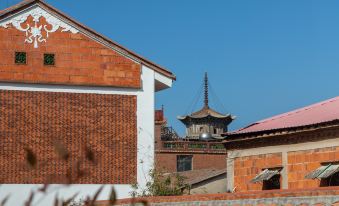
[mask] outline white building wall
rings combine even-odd
[[[155,105],[154,107],[155,77],[156,73],[152,70],[144,66],[142,68],[142,89],[123,89],[107,87],[94,87],[72,86],[22,84],[0,83],[0,90],[11,90],[34,91],[60,92],[81,93],[112,94],[137,95],[137,105],[138,151],[137,156],[138,160],[137,169],[137,180],[140,187],[144,188],[149,177],[149,170],[153,167],[154,159],[154,115]],[[75,185],[65,188],[61,185],[51,185],[51,189],[56,191],[53,191],[42,199],[38,196],[34,198],[34,205],[40,205],[44,206],[53,205],[53,201],[56,194],[65,199],[70,197],[79,191],[79,198],[94,194],[101,185],[87,185]],[[18,206],[22,205],[29,195],[31,190],[35,190],[42,185],[31,185],[33,184],[23,185],[16,184],[12,185],[0,185],[0,200],[10,194],[11,196],[8,202],[7,206]],[[116,192],[119,199],[130,197],[130,193],[132,189],[131,185],[110,185],[106,185],[99,198],[102,200],[107,200],[112,186],[114,186]]]

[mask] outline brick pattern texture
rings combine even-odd
[[[63,93],[16,91],[0,91],[0,164],[1,168],[0,182],[4,184],[12,184],[69,183],[69,176],[72,183],[89,184],[131,184],[136,182],[137,166],[137,145],[136,96]],[[27,164],[25,147],[33,151],[37,159],[36,168],[32,168]],[[57,145],[63,145],[70,152],[70,158],[66,161],[61,158],[57,151]],[[94,155],[94,162],[89,159],[91,151]]]
[[[80,33],[74,34],[70,32],[61,32],[61,28],[57,31],[48,35],[47,42],[39,43],[39,48],[34,48],[33,44],[24,43],[26,37],[24,33],[11,26],[7,28],[0,27],[0,81],[13,82],[38,83],[76,85],[107,86],[111,86],[131,88],[140,88],[141,84],[140,76],[141,74],[141,65],[104,46]],[[22,52],[27,52],[27,65],[16,65],[14,60],[15,52]],[[55,54],[56,62],[55,66],[44,66],[43,59],[44,53],[51,53]],[[31,16],[23,25],[29,24],[34,25]],[[41,17],[39,25],[46,25],[44,17]],[[47,32],[42,32],[45,37]]]
[[[184,153],[170,153],[156,152],[155,157],[156,167],[162,171],[169,172],[177,172],[177,156],[180,155],[191,155],[193,156],[192,161],[193,168],[194,170],[205,169],[212,169],[210,168],[219,169],[225,169],[226,167],[226,155],[224,154],[204,154],[188,153],[190,152]]]
[[[255,184],[249,182],[264,169],[278,167],[282,166],[282,158],[281,153],[273,153],[275,154],[256,155],[245,157],[236,158],[234,162],[234,182],[237,192],[262,190],[262,184],[257,183]]]
[[[289,189],[308,189],[321,187],[321,182],[318,180],[306,179],[305,176],[316,169],[323,165],[321,163],[338,162],[339,158],[339,147],[328,147],[326,148],[321,148],[317,149],[288,152],[287,170],[288,186]],[[262,184],[258,183],[250,183],[250,180],[262,171],[262,169],[282,166],[281,152],[276,154],[256,155],[245,157],[236,158],[234,166],[234,182],[237,192],[252,191],[258,191],[262,190]]]
[[[310,150],[291,152],[288,153],[288,176],[289,188],[297,189],[298,188],[314,188],[319,187],[320,183],[318,180],[311,180],[305,179],[305,175],[321,166],[321,163],[330,162],[334,162],[339,160],[339,147],[328,147],[330,148],[325,148]]]

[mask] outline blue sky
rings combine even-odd
[[[212,105],[222,112],[231,113],[237,117],[230,129],[236,129],[258,120],[339,95],[339,1],[331,0],[324,1],[300,0],[215,0],[211,1],[191,0],[146,0],[142,1],[128,0],[72,0],[47,0],[53,5],[82,23],[107,36],[126,47],[169,69],[176,74],[178,79],[173,88],[156,94],[157,107],[164,104],[169,122],[182,134],[184,129],[181,123],[176,120],[176,116],[200,107],[202,102],[194,108],[188,108],[201,84],[204,72],[208,72],[213,89],[224,106],[222,107],[212,98]],[[15,0],[1,0],[0,8],[19,2]]]

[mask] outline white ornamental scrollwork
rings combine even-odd
[[[41,8],[39,7],[35,7],[23,13],[10,18],[0,23],[0,27],[9,28],[7,27],[11,24],[17,29],[23,32],[25,32],[26,36],[25,43],[34,43],[34,48],[38,48],[38,43],[46,42],[48,37],[50,33],[56,32],[60,27],[62,32],[70,32],[74,34],[80,32],[75,28],[53,16]],[[27,23],[25,28],[22,27],[22,24],[27,21],[29,16],[33,17],[34,25],[32,26]],[[46,21],[52,28],[48,29],[48,25],[42,25],[38,26],[41,17],[45,17]],[[42,33],[43,29],[46,33],[46,37],[44,37]]]

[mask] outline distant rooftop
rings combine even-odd
[[[265,131],[280,129],[285,129],[312,125],[334,121],[339,119],[339,96],[334,98],[302,108],[275,116],[256,122],[236,131],[230,132],[225,135],[233,135],[251,133]]]
[[[218,176],[226,174],[226,169],[221,169],[209,168],[207,169],[193,170],[189,171],[174,173],[169,173],[168,175],[178,174],[186,179],[184,179],[185,184],[192,185],[197,184],[201,182],[205,181]]]

